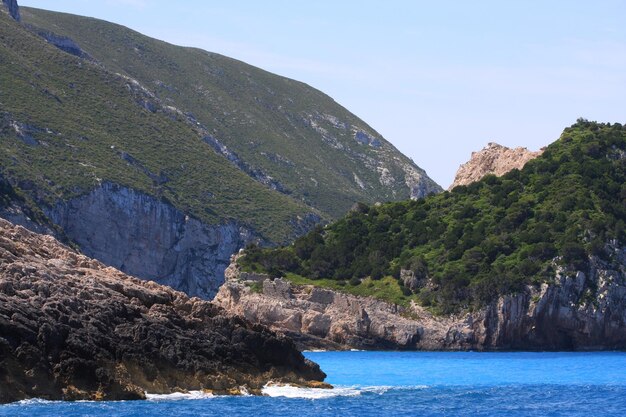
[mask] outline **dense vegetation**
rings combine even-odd
[[[358,288],[364,276],[376,280],[389,276],[397,277],[401,288],[400,270],[412,270],[421,285],[413,293],[402,287],[403,293],[442,313],[480,306],[499,295],[521,290],[525,285],[547,281],[554,277],[554,261],[571,270],[586,270],[590,255],[610,260],[607,243],[626,244],[626,128],[619,124],[601,124],[580,119],[576,124],[564,130],[561,138],[546,149],[542,156],[529,162],[522,170],[514,170],[499,178],[492,175],[470,185],[457,187],[451,191],[419,200],[370,206],[361,204],[344,218],[325,228],[318,228],[288,247],[272,250],[248,249],[248,255],[240,261],[244,267],[279,274],[287,272],[313,279],[333,279],[348,288]]]
[[[177,46],[153,39],[119,25],[91,18],[28,8],[21,8],[22,20],[37,30],[71,38],[86,53],[111,72],[131,77],[153,93],[165,104],[176,107],[205,127],[207,132],[226,146],[254,172],[262,172],[275,183],[276,187],[296,201],[305,203],[330,218],[337,218],[345,214],[356,201],[374,202],[408,199],[410,190],[405,183],[405,166],[422,175],[426,190],[432,192],[441,190],[426,174],[364,122],[321,92],[303,83],[278,76],[230,58],[198,49]],[[375,138],[375,147],[356,140],[357,133]],[[382,168],[392,181],[381,181]],[[138,151],[132,154],[138,158]]]

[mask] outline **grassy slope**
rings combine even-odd
[[[361,287],[357,278],[369,276],[376,279],[388,275],[399,277],[400,269],[411,269],[425,284],[414,294],[404,289],[407,299],[417,296],[421,303],[443,313],[480,306],[500,295],[520,290],[526,285],[549,281],[554,277],[554,260],[571,271],[588,269],[587,259],[591,254],[611,263],[613,256],[605,244],[612,241],[619,247],[626,245],[626,126],[581,121],[564,131],[560,139],[549,146],[542,156],[528,163],[521,171],[515,170],[500,178],[489,176],[476,183],[418,201],[394,203],[371,207],[363,206],[325,229],[319,228],[287,248],[263,251],[251,248],[248,256],[239,261],[247,268],[277,272],[288,271],[313,278],[348,282],[355,288]],[[390,299],[389,295],[380,292],[381,298]]]
[[[282,183],[294,197],[335,217],[343,215],[355,201],[373,202],[405,199],[409,196],[400,165],[409,165],[418,170],[436,191],[440,190],[419,168],[381,137],[381,149],[357,144],[351,125],[380,138],[375,131],[324,94],[302,83],[272,74],[239,61],[193,48],[184,48],[149,38],[121,26],[94,19],[22,7],[22,17],[25,22],[55,33],[72,38],[87,52],[110,69],[137,79],[167,103],[190,112],[218,138],[253,167],[258,167]],[[390,186],[381,184],[378,166],[386,166],[397,180]],[[339,151],[322,140],[320,129],[325,129],[343,149]],[[346,125],[345,130],[321,116],[330,114]],[[355,174],[366,184],[362,190],[355,180]],[[310,125],[312,120],[318,125],[317,130]]]
[[[123,79],[97,66],[60,51],[26,30],[4,14],[0,14],[0,163],[4,176],[35,192],[38,198],[50,204],[58,200],[87,192],[99,182],[107,180],[137,189],[168,200],[181,210],[208,222],[216,222],[235,219],[254,228],[264,237],[275,242],[287,241],[292,233],[287,224],[297,216],[312,211],[308,207],[259,184],[213,152],[189,126],[173,116],[159,112],[151,113],[137,104]],[[122,152],[132,155],[138,162],[130,164],[120,156]],[[154,176],[165,175],[169,180],[164,183],[155,182],[148,173]],[[19,128],[25,134],[20,137],[13,125],[15,121],[21,124]]]

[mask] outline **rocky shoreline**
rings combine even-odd
[[[94,260],[78,254],[49,236],[38,235],[0,219],[0,403],[32,398],[55,400],[124,400],[145,398],[145,393],[168,393],[200,390],[234,395],[243,389],[257,394],[269,381],[309,386],[318,385],[326,377],[317,365],[305,359],[289,338],[277,335],[263,326],[224,314],[222,309],[210,303],[157,284],[136,279]]]
[[[437,316],[416,304],[404,307],[367,297],[360,297],[310,285],[295,285],[282,278],[271,279],[266,275],[241,272],[234,257],[226,272],[227,280],[213,301],[234,316],[240,316],[254,323],[259,323],[293,338],[300,349],[330,349],[471,350],[603,350],[626,349],[626,250],[614,248],[615,256],[619,258],[620,270],[611,270],[609,265],[598,259],[591,259],[592,273],[588,276],[581,272],[558,271],[553,283],[527,287],[524,292],[503,297],[483,309],[454,316]]]

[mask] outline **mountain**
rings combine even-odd
[[[317,365],[305,359],[291,341],[240,319],[226,317],[223,311],[206,301],[188,297],[167,287],[134,278],[79,254],[47,235],[39,235],[0,219],[0,403],[36,398],[52,400],[124,400],[145,398],[146,393],[168,393],[192,390],[207,390],[219,393],[234,393],[244,389],[256,394],[269,381],[308,385],[325,377]]]
[[[356,201],[373,202],[419,197],[441,190],[424,172],[370,127],[326,95],[302,83],[275,75],[233,59],[198,49],[175,46],[145,36],[121,26],[94,19],[22,7],[22,21],[52,43],[66,49],[69,40],[75,44],[74,53],[89,57],[109,70],[128,78],[133,87],[142,89],[144,106],[158,109],[159,104],[179,108],[202,132],[204,141],[256,180],[334,217],[342,216]]]
[[[498,177],[492,174],[467,186],[456,186],[452,191],[414,201],[369,206],[361,205],[342,219],[326,227],[320,227],[289,246],[272,250],[249,247],[235,265],[243,272],[221,289],[217,299],[233,313],[249,306],[246,317],[265,323],[269,317],[262,306],[280,305],[272,311],[273,322],[284,330],[305,329],[305,315],[319,314],[315,322],[324,324],[318,336],[336,342],[359,336],[365,346],[380,337],[401,348],[530,349],[566,349],[625,348],[626,339],[626,127],[580,120],[568,129],[538,157],[528,162],[523,168]],[[380,311],[414,320],[403,330],[387,325],[394,322],[382,317]],[[337,314],[324,313],[338,307],[353,313],[352,324],[336,323]],[[266,289],[266,278],[283,276],[281,291]],[[365,309],[362,298],[383,300],[386,306]],[[312,287],[323,287],[331,291],[311,297]],[[256,299],[254,308],[248,303],[260,294],[268,296],[263,301]],[[352,301],[341,301],[340,293],[356,296]],[[405,335],[394,340],[398,332]]]
[[[478,152],[473,152],[469,161],[459,167],[454,180],[448,189],[450,190],[459,185],[466,185],[479,180],[486,175],[493,174],[497,176],[501,176],[514,169],[522,169],[525,164],[530,160],[542,154],[543,150],[533,152],[528,150],[527,148],[519,147],[512,149],[492,142]]]
[[[290,242],[317,224],[338,217],[358,201],[372,202],[415,197],[441,190],[421,170],[363,122],[322,93],[299,82],[280,77],[232,59],[196,49],[175,46],[143,36],[124,27],[93,19],[20,7],[21,23],[0,12],[0,181],[5,184],[1,213],[36,231],[48,231],[68,243],[76,244],[82,252],[131,274],[163,283],[192,295],[211,299],[223,281],[223,273],[231,254],[249,242],[271,245]]]

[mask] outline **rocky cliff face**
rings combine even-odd
[[[20,21],[21,19],[19,8],[18,3],[17,5],[17,0],[2,0],[2,5],[7,9],[9,13],[16,21]]]
[[[227,270],[227,279],[215,299],[215,303],[223,307],[231,314],[241,316],[253,322],[260,323],[294,338],[301,348],[346,349],[350,348],[369,349],[392,348],[396,349],[463,350],[519,349],[544,350],[626,349],[626,249],[614,248],[615,263],[609,264],[598,259],[592,259],[590,274],[559,271],[551,284],[543,284],[539,287],[529,287],[522,293],[503,297],[491,305],[479,311],[451,317],[435,316],[418,305],[403,307],[370,298],[354,296],[311,286],[296,286],[281,278],[271,280],[265,275],[241,273],[234,262]]]
[[[115,269],[76,253],[49,236],[37,235],[0,218],[0,403],[30,398],[77,400],[116,400],[145,398],[145,392],[158,393],[203,389],[223,393],[235,393],[243,387],[255,393],[269,380],[308,385],[311,380],[321,381],[325,376],[316,365],[306,360],[295,348],[291,341],[241,319],[225,316],[222,310],[212,304],[156,284],[130,277]]]
[[[624,349],[626,345],[626,248],[614,250],[615,258],[619,260],[617,269],[598,259],[592,259],[590,274],[558,271],[553,284],[542,284],[540,288],[530,288],[522,294],[505,297],[481,312],[473,326],[477,342],[486,346],[496,346],[508,349],[540,349],[561,350]]]
[[[494,174],[497,176],[501,176],[514,169],[521,169],[528,161],[533,159],[540,155],[544,150],[533,152],[528,150],[527,148],[519,147],[513,149],[494,143],[490,143],[479,152],[473,152],[469,161],[459,167],[454,180],[449,189],[450,190],[459,185],[466,185],[479,180],[487,174]]]
[[[47,213],[54,222],[61,227],[67,236],[77,243],[83,253],[132,275],[167,285],[193,296],[208,299],[213,297],[222,283],[224,270],[228,266],[230,256],[255,237],[252,231],[233,222],[215,225],[208,225],[186,215],[168,203],[134,190],[109,183],[105,183],[88,194],[59,204]]]

